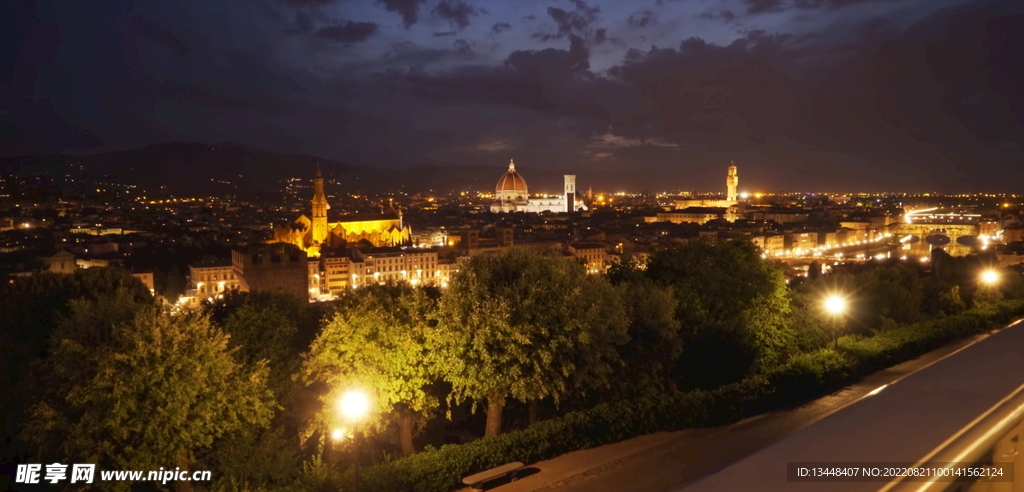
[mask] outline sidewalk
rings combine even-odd
[[[529,492],[555,489],[562,485],[579,482],[605,471],[643,457],[672,444],[676,439],[692,437],[700,433],[706,433],[709,429],[689,429],[680,431],[654,433],[607,445],[568,453],[548,460],[526,465],[526,470],[539,469],[539,471],[510,483],[484,489],[499,492]],[[465,487],[457,490],[467,492],[472,489]]]
[[[510,483],[487,489],[497,492],[544,492],[553,491],[563,487],[572,486],[593,478],[607,471],[621,467],[702,437],[708,436],[761,419],[765,415],[758,415],[730,425],[714,428],[690,429],[671,432],[660,432],[594,448],[567,453],[552,459],[528,465],[526,469],[539,469],[539,471]]]
[[[689,453],[690,457],[712,451],[718,441],[727,441],[728,451],[704,464],[702,458],[692,463],[692,472],[703,475],[744,457],[796,430],[823,418],[856,401],[881,385],[890,384],[986,337],[982,334],[958,341],[914,359],[867,376],[857,383],[794,408],[754,416],[739,422],[720,427],[655,433],[599,447],[572,452],[541,462],[529,463],[519,479],[513,482],[488,484],[485,490],[497,492],[549,492],[560,490],[590,489],[589,485],[581,484],[602,474],[615,475],[630,468],[642,467],[644,461],[657,461],[666,455]],[[458,492],[470,492],[469,487],[462,487]]]

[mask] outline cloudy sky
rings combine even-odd
[[[634,188],[666,183],[692,189],[718,189],[730,159],[740,166],[741,187],[749,191],[794,190],[1024,191],[1024,2],[1016,0],[289,0],[13,1],[0,6],[0,155],[119,150],[168,141],[233,141],[274,151],[310,153],[354,164],[398,169],[415,165],[494,165],[499,173],[511,157],[521,166],[576,172],[631,172]]]

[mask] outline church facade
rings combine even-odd
[[[525,179],[516,171],[514,161],[510,160],[508,171],[498,181],[495,192],[495,198],[490,207],[491,212],[498,213],[524,212],[529,213],[554,212],[567,212],[586,211],[587,207],[583,199],[576,193],[576,175],[564,175],[564,190],[562,195],[554,198],[530,198],[527,185]]]
[[[319,256],[321,249],[330,248],[365,246],[381,247],[390,246],[403,246],[411,243],[412,229],[403,223],[402,212],[391,207],[381,214],[354,214],[343,216],[333,223],[328,220],[329,205],[324,190],[324,181],[318,164],[313,182],[314,192],[311,202],[311,216],[302,215],[290,224],[274,227],[272,242],[293,244],[303,250],[311,257]]]

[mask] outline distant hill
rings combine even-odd
[[[156,144],[138,149],[79,156],[67,155],[0,158],[0,172],[9,175],[26,175],[72,176],[85,182],[109,182],[135,185],[144,190],[162,189],[170,193],[219,195],[228,193],[260,191],[281,191],[289,178],[311,179],[316,165],[320,164],[325,177],[337,181],[327,191],[334,192],[376,193],[394,191],[416,192],[432,190],[437,192],[492,189],[506,169],[504,164],[492,166],[416,166],[405,170],[383,169],[352,165],[306,154],[281,154],[230,142],[214,144],[173,142]],[[562,172],[519,167],[519,171],[526,178],[532,192],[558,193],[562,188]],[[618,177],[602,175],[580,176],[576,185],[582,193],[593,182],[615,183]]]

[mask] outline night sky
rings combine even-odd
[[[397,168],[419,165],[494,165],[497,179],[511,157],[522,167],[573,171],[584,179],[588,171],[634,172],[627,189],[671,183],[698,189],[720,189],[730,158],[739,166],[742,191],[796,190],[1024,191],[1024,1],[890,0],[424,0],[68,1],[31,3],[18,0],[0,6],[0,155],[102,152],[171,141],[236,142],[278,152],[312,154],[358,165]]]

